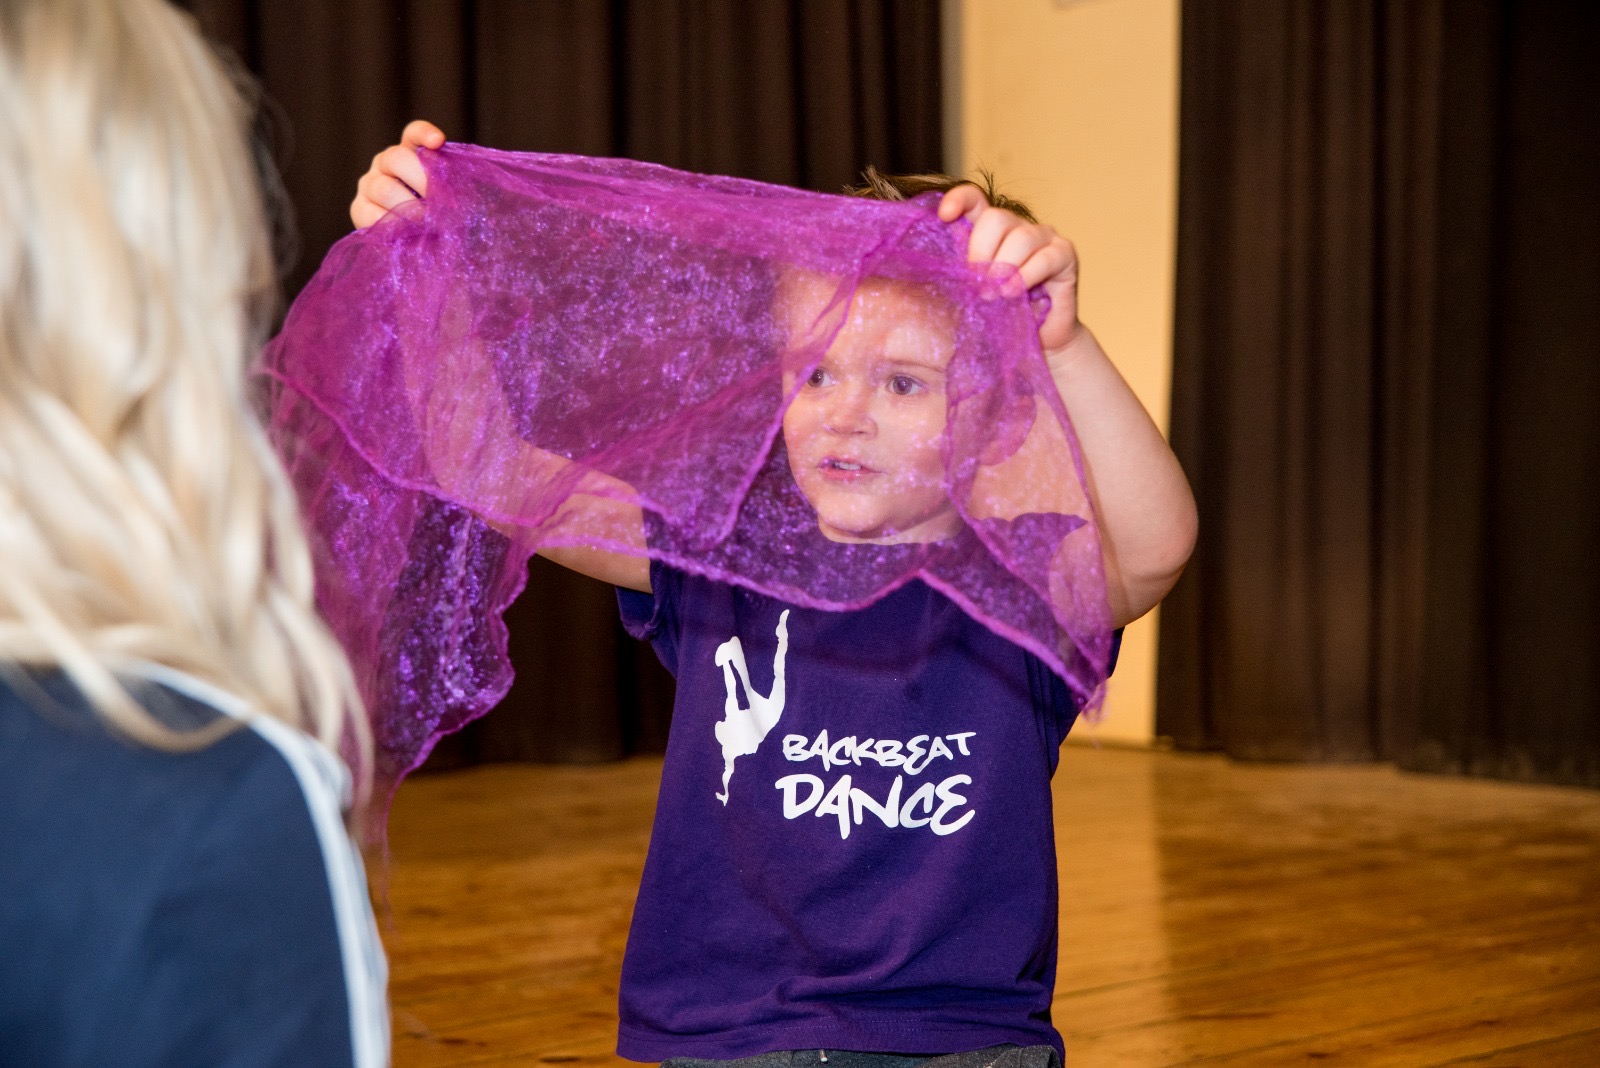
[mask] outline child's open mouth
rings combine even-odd
[[[852,481],[865,476],[877,473],[874,469],[858,461],[835,457],[824,457],[818,465],[824,476],[836,481]]]

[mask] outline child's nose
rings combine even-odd
[[[869,435],[875,432],[876,426],[872,414],[873,391],[868,384],[842,383],[833,391],[829,406],[824,415],[824,424],[829,431],[842,435]]]

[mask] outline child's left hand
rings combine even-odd
[[[1042,284],[1051,304],[1047,317],[1039,328],[1040,343],[1047,361],[1054,365],[1081,331],[1077,315],[1077,294],[1078,260],[1073,244],[1047,225],[1030,223],[1009,211],[991,206],[979,187],[965,183],[946,192],[939,205],[939,218],[948,223],[965,216],[972,226],[967,259],[975,263],[999,262],[1015,266],[1026,289]]]

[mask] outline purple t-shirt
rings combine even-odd
[[[1056,956],[1057,894],[1050,779],[1076,710],[1063,683],[1036,658],[976,623],[945,596],[916,580],[861,611],[829,612],[800,607],[653,563],[653,596],[620,590],[623,620],[631,634],[651,641],[678,684],[656,818],[622,972],[618,1053],[630,1059],[731,1058],[800,1047],[942,1055],[1003,1043],[1063,1045],[1050,1019]]]

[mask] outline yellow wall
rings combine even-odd
[[[1179,0],[946,0],[947,58],[950,167],[967,173],[980,166],[994,170],[1003,191],[1020,198],[1077,245],[1081,263],[1080,312],[1158,423],[1166,428],[1171,366],[1171,300],[1175,245]],[[1148,743],[1154,735],[1155,613],[1128,628],[1102,726],[1073,732],[1073,739]]]

